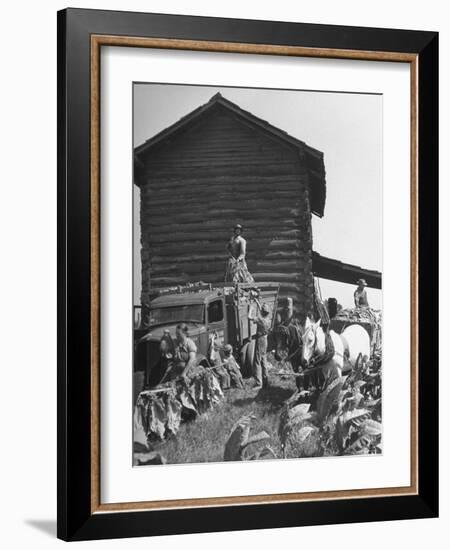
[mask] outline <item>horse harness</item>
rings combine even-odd
[[[312,360],[313,366],[317,366],[322,365],[328,362],[337,354],[331,335],[328,330],[325,334],[325,350],[323,354],[319,355],[313,356]],[[343,357],[344,361],[349,358],[349,345],[347,339],[341,334],[336,333],[340,338],[342,342],[343,346]]]
[[[315,368],[324,364],[331,360],[335,356],[336,352],[335,347],[330,333],[328,330],[325,334],[325,350],[323,354],[318,355],[314,355],[311,361],[312,366],[308,368]],[[297,348],[284,360],[289,361],[302,351],[302,344],[301,346],[302,339],[299,326],[294,324],[287,325],[289,326],[279,325],[277,329],[289,334],[291,329],[295,331],[298,344]],[[347,340],[342,334],[338,334],[343,344],[343,358],[348,360],[349,354],[349,345]]]
[[[323,354],[319,355],[313,355],[311,362],[314,366],[322,365],[326,363],[334,357],[335,353],[335,346],[328,330],[325,334],[325,350]]]

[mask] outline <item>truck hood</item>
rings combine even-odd
[[[169,330],[171,336],[174,340],[176,336],[176,327],[179,323],[171,324],[157,325],[149,329],[147,333],[139,340],[139,343],[147,341],[160,341],[164,333],[164,331]],[[188,326],[189,336],[190,338],[197,337],[201,334],[206,332],[206,329],[205,325],[194,323],[189,323],[189,322],[185,324]]]

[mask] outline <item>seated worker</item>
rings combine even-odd
[[[357,287],[354,293],[354,300],[356,308],[368,308],[369,306],[366,289],[367,285],[366,281],[363,279],[359,279],[357,282]]]
[[[173,357],[167,357],[168,366],[164,376],[160,383],[164,383],[175,379],[179,377],[185,377],[190,368],[195,365],[197,348],[193,340],[189,338],[188,326],[184,323],[180,323],[176,328],[176,338],[173,344]]]
[[[233,355],[233,350],[232,345],[228,344],[223,347],[224,357],[223,364],[230,378],[231,387],[235,387],[237,388],[244,389],[244,385],[242,376],[240,368],[235,359]]]
[[[231,386],[230,376],[224,365],[221,360],[219,352],[219,347],[217,341],[218,336],[215,331],[209,335],[208,351],[207,358],[212,370],[214,374],[218,379],[222,390],[228,390]]]

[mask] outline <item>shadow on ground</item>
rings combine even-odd
[[[243,397],[239,397],[233,400],[233,405],[241,407],[247,406],[254,402],[268,404],[273,410],[280,408],[295,391],[294,387],[283,387],[271,385],[267,388],[264,388],[258,391],[255,395],[251,395]]]
[[[56,519],[26,519],[25,523],[47,535],[52,536],[50,537],[56,538]]]

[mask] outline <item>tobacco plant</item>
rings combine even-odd
[[[285,405],[280,417],[279,432],[284,457],[293,457],[367,454],[382,453],[381,440],[382,431],[381,418],[381,360],[377,357],[370,361],[365,361],[360,357],[350,375],[336,378],[328,382],[322,391],[300,391],[293,395]]]

